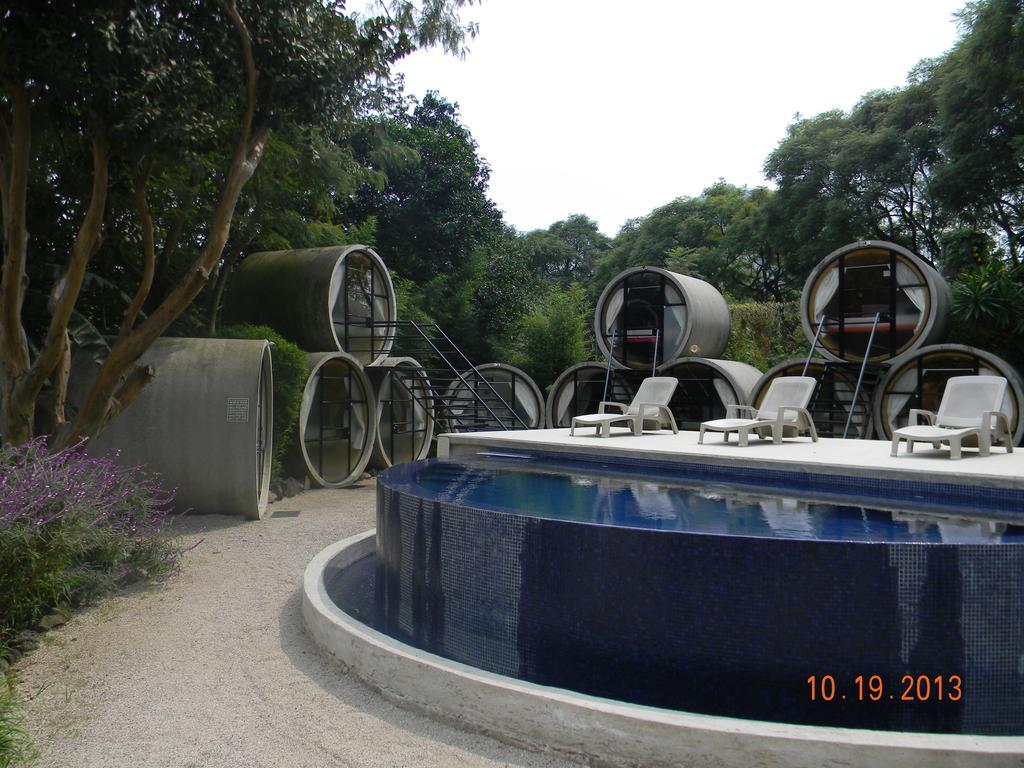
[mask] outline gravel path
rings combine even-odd
[[[172,766],[176,768],[324,768],[336,766],[571,766],[556,756],[526,752],[395,707],[321,655],[303,629],[300,612],[301,579],[306,564],[323,546],[374,526],[374,483],[348,489],[311,491],[270,506],[274,516],[258,523],[218,516],[187,517],[179,523],[186,544],[201,542],[184,557],[181,571],[161,585],[107,600],[45,636],[44,645],[19,663],[21,695],[27,700],[28,728],[40,755],[34,766],[93,768]]]

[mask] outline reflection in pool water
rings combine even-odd
[[[428,462],[408,477],[407,486],[425,498],[513,514],[604,525],[739,536],[867,542],[975,543],[1024,542],[1024,526],[956,516],[951,514],[937,515],[924,510],[888,509],[827,500],[799,498],[778,490],[754,490],[671,479],[638,479],[583,470],[555,470],[489,462]]]

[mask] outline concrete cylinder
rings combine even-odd
[[[572,417],[589,413],[597,413],[600,402],[605,399],[606,363],[594,361],[574,365],[562,372],[549,389],[545,407],[545,417],[548,428],[570,427]],[[630,403],[636,391],[635,374],[627,369],[613,369],[608,377],[607,401]]]
[[[509,425],[514,429],[531,429],[544,428],[544,396],[532,378],[519,368],[504,363],[488,363],[476,366],[474,370],[462,372],[465,383],[456,378],[448,387],[445,396],[451,418],[448,428],[452,431],[465,431],[469,429],[496,429]],[[515,415],[509,413],[508,406]],[[488,406],[494,414],[487,411]],[[473,391],[479,399],[474,398]]]
[[[869,361],[879,363],[900,361],[923,345],[941,342],[945,337],[951,311],[952,299],[948,284],[936,270],[912,251],[890,242],[869,240],[851,243],[833,251],[813,269],[804,285],[800,305],[802,327],[807,339],[813,341],[820,319],[825,316],[818,351],[826,360],[861,362],[868,353],[867,345],[875,314],[881,317],[871,347]]]
[[[435,428],[431,384],[421,364],[411,357],[390,357],[364,370],[375,391],[377,430],[369,466],[377,469],[385,469],[396,464],[423,459],[429,454]]]
[[[377,431],[376,404],[372,385],[355,357],[344,352],[325,352],[306,355],[309,374],[303,393],[296,439],[287,461],[287,468],[294,474],[307,474],[317,485],[330,488],[344,487],[358,480],[371,458]]]
[[[722,354],[730,337],[731,321],[729,310],[721,293],[703,280],[655,267],[636,267],[625,270],[609,282],[598,299],[594,320],[595,339],[602,356],[607,357],[610,348],[614,366],[651,371],[655,365],[681,357],[696,356],[715,358]]]
[[[306,350],[342,350],[365,365],[386,358],[392,346],[397,306],[392,282],[384,261],[370,248],[363,244],[250,254],[232,275],[224,311],[226,321],[267,324]]]
[[[177,488],[175,507],[183,511],[236,515],[251,519],[263,518],[267,507],[272,453],[273,385],[270,342],[224,339],[159,338],[139,361],[155,368],[155,378],[129,407],[90,443],[89,451],[96,454],[120,448],[123,463],[146,465],[163,477],[164,483]],[[90,374],[86,374],[81,386],[84,393]],[[93,380],[98,368],[88,365]],[[84,369],[76,363],[77,373]]]
[[[871,439],[873,432],[873,422],[871,416],[871,391],[863,383],[855,401],[854,397],[859,369],[820,359],[812,359],[806,374],[818,380],[819,384],[809,404],[809,408],[819,435],[825,437],[842,437],[850,410],[854,408],[854,417],[848,434],[848,438]],[[797,358],[784,361],[770,369],[760,378],[751,391],[749,404],[759,406],[773,379],[782,376],[802,376],[805,360]]]
[[[1024,420],[1020,417],[1024,404],[1024,390],[1020,373],[1010,364],[996,355],[974,347],[957,344],[940,344],[920,348],[897,364],[892,366],[875,391],[872,406],[875,429],[879,439],[891,439],[893,430],[907,425],[911,408],[937,411],[948,379],[955,376],[980,374],[1002,376],[1009,381],[1002,408],[1009,418],[1014,444],[1019,443],[1024,433]]]
[[[670,403],[670,407],[680,429],[698,430],[701,422],[725,417],[727,405],[747,403],[751,391],[764,373],[758,369],[742,362],[694,357],[690,358],[683,357],[658,367],[657,376],[669,376],[677,378],[679,384]]]

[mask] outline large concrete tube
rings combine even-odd
[[[450,415],[449,424],[450,431],[464,431],[468,429],[497,429],[507,425],[514,429],[532,429],[543,428],[545,418],[543,394],[531,377],[519,368],[503,363],[489,363],[476,366],[474,370],[462,372],[464,381],[457,379],[447,388],[445,398]]]
[[[701,422],[725,417],[727,405],[744,405],[748,403],[750,392],[764,373],[751,365],[736,361],[700,358],[680,358],[658,367],[657,376],[669,376],[677,378],[679,384],[670,403],[670,407],[680,429],[698,430]]]
[[[890,242],[866,240],[848,244],[832,252],[813,269],[804,285],[800,306],[802,328],[808,339],[813,341],[820,321],[825,317],[819,342],[819,353],[828,360],[861,362],[868,353],[868,342],[875,314],[879,314],[880,320],[871,345],[869,361],[898,363],[923,345],[941,342],[945,337],[951,311],[952,299],[948,284],[936,270],[912,251]]]
[[[594,320],[595,339],[603,357],[608,357],[610,347],[613,364],[618,367],[651,371],[655,366],[680,357],[695,356],[715,358],[722,354],[730,337],[731,321],[729,309],[721,293],[705,281],[656,267],[638,267],[625,270],[609,282],[598,299]]]
[[[251,519],[262,519],[267,507],[272,452],[273,386],[270,342],[224,339],[159,338],[139,361],[155,368],[155,378],[129,407],[90,443],[90,452],[97,454],[120,448],[123,463],[144,464],[161,475],[167,485],[177,488],[175,506],[182,511],[236,515]],[[82,366],[76,359],[76,374],[83,373],[79,390],[83,392],[98,370],[89,360]]]
[[[359,480],[371,457],[377,431],[376,404],[372,385],[355,356],[341,352],[325,352],[306,355],[309,374],[303,393],[296,439],[287,461],[287,469],[296,474],[308,474],[312,481],[323,487],[340,488]]]
[[[977,374],[1003,376],[1009,381],[1002,408],[1009,418],[1015,444],[1019,444],[1024,433],[1024,420],[1021,415],[1024,404],[1024,387],[1020,373],[1005,360],[989,352],[969,346],[957,344],[940,344],[920,348],[900,363],[891,367],[876,389],[872,404],[875,429],[880,439],[891,439],[893,430],[907,425],[911,408],[937,411],[948,379],[954,376]]]
[[[857,439],[870,439],[873,434],[873,421],[871,417],[871,402],[872,388],[863,383],[854,401],[859,369],[820,359],[813,359],[807,369],[807,373],[803,374],[805,360],[797,358],[784,361],[770,369],[760,378],[751,391],[749,404],[759,406],[771,383],[776,377],[809,375],[819,382],[808,406],[819,435],[826,437],[842,437],[852,406],[854,413],[847,437]]]
[[[548,428],[569,427],[574,416],[597,412],[601,400],[630,403],[636,391],[635,376],[630,370],[613,369],[610,373],[606,389],[607,365],[601,362],[585,362],[572,366],[561,373],[549,389],[545,407],[545,418]]]
[[[306,350],[344,350],[365,365],[386,358],[392,346],[397,307],[393,285],[384,261],[370,248],[361,244],[299,250],[256,253],[248,256],[232,275],[224,312],[227,321],[267,324]]]
[[[385,469],[394,465],[425,458],[429,454],[435,429],[431,384],[422,365],[412,357],[390,357],[364,370],[375,390],[377,430],[369,466],[377,469]]]

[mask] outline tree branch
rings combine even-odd
[[[0,358],[9,375],[22,375],[30,365],[29,349],[21,321],[21,312],[27,281],[25,269],[28,237],[26,218],[26,201],[31,142],[30,93],[23,84],[8,84],[4,87],[11,101],[12,124],[9,132],[5,126],[4,134],[10,150],[4,163],[6,173],[0,181],[3,197],[4,229],[4,260],[0,282]]]
[[[60,361],[68,325],[78,298],[88,263],[100,246],[106,199],[109,185],[109,151],[103,136],[92,140],[93,172],[93,183],[87,211],[73,245],[71,255],[66,270],[56,283],[51,294],[51,319],[47,334],[40,351],[27,375],[17,385],[14,396],[34,399],[43,385]]]
[[[142,231],[142,238],[144,269],[138,290],[131,304],[126,310],[119,336],[124,337],[130,332],[152,287],[155,271],[155,243],[153,223],[146,199],[146,187],[153,165],[152,158],[146,158],[141,165],[135,183],[135,202]]]
[[[124,379],[111,398],[110,406],[105,415],[101,428],[127,408],[139,395],[143,390],[155,377],[155,369],[150,365],[139,365],[134,367]]]

